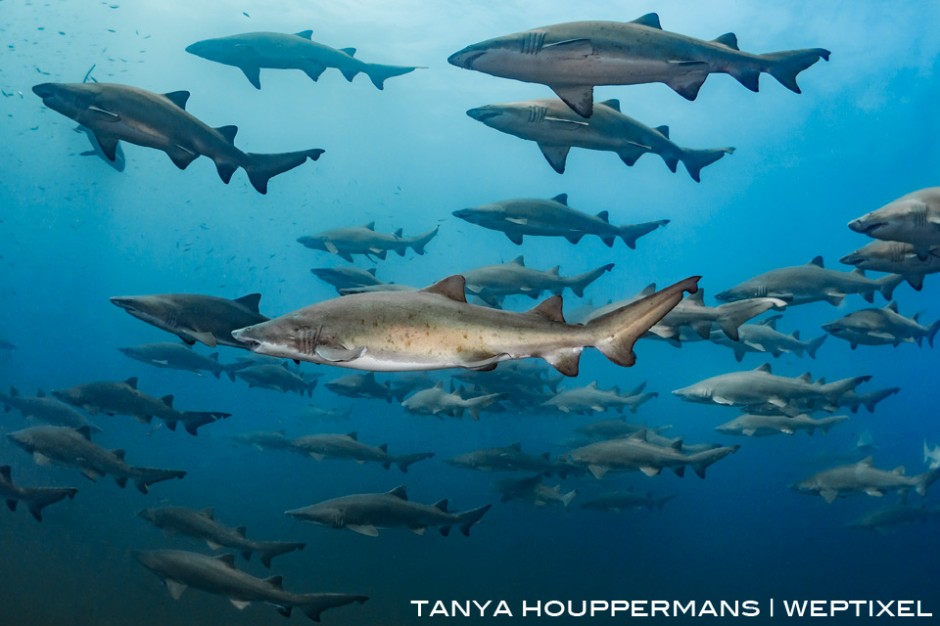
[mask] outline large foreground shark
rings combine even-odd
[[[829,60],[830,51],[819,48],[762,54],[753,54],[740,51],[734,33],[725,33],[710,42],[662,30],[658,14],[650,13],[630,22],[587,21],[557,24],[495,38],[469,46],[449,57],[448,61],[453,65],[498,76],[547,85],[573,110],[584,118],[592,115],[594,85],[625,85],[663,82],[688,100],[694,100],[709,73],[727,73],[753,92],[758,91],[760,73],[768,73],[793,92],[800,93],[795,76],[821,59]]]
[[[571,147],[615,152],[627,166],[633,166],[640,157],[649,152],[660,154],[671,172],[676,172],[678,161],[683,163],[693,180],[700,183],[700,170],[735,150],[731,147],[699,150],[681,147],[671,141],[668,126],[650,127],[621,113],[619,100],[608,100],[597,104],[593,116],[586,120],[573,113],[561,100],[543,99],[485,106],[467,110],[469,116],[493,128],[518,137],[536,142],[552,168],[560,174],[565,172],[567,155]]]
[[[190,94],[186,91],[158,94],[127,85],[102,83],[43,83],[33,87],[33,92],[43,99],[44,104],[89,129],[108,160],[115,162],[119,140],[164,151],[178,168],[184,169],[199,156],[206,156],[215,162],[220,177],[226,185],[239,167],[246,170],[252,185],[262,194],[266,193],[269,179],[303,164],[307,159],[317,160],[325,150],[316,149],[270,154],[245,153],[234,146],[237,126],[210,127],[186,111],[185,107]]]
[[[456,274],[418,292],[382,292],[344,296],[301,309],[270,321],[233,331],[232,336],[257,353],[356,369],[383,371],[431,370],[458,367],[483,370],[495,368],[499,362],[530,357],[544,358],[564,375],[577,376],[582,348],[593,345],[618,366],[634,365],[633,343],[678,303],[684,292],[696,292],[699,278],[694,276],[582,325],[569,325],[564,321],[561,296],[553,296],[526,313],[516,313],[468,304],[465,297],[465,280]]]
[[[187,47],[185,51],[205,59],[239,68],[256,89],[261,89],[260,69],[295,69],[303,71],[315,82],[327,68],[337,68],[350,83],[359,72],[366,73],[376,87],[382,91],[385,79],[409,73],[419,68],[414,66],[398,66],[367,63],[355,58],[356,48],[337,49],[311,40],[313,30],[305,30],[294,34],[270,32],[253,32],[199,41]]]

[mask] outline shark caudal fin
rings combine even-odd
[[[915,489],[919,496],[925,496],[928,488],[940,478],[940,468],[936,469],[930,470],[916,477],[917,483]]]
[[[666,219],[636,224],[619,227],[618,234],[628,248],[635,249],[637,240],[641,237],[669,224],[671,220]]]
[[[741,447],[738,445],[711,449],[700,452],[689,456],[688,463],[699,478],[705,479],[706,475],[706,471],[708,467],[724,457],[737,451]]]
[[[27,507],[34,518],[38,521],[42,522],[42,510],[47,506],[55,503],[67,498],[72,499],[77,491],[75,488],[47,488],[45,489],[38,489],[31,492],[27,501]]]
[[[459,522],[458,522],[461,533],[465,536],[470,536],[470,529],[479,522],[492,505],[488,505],[458,514]]]
[[[432,452],[424,452],[420,453],[417,453],[402,455],[395,457],[394,461],[402,473],[407,473],[410,466],[413,464],[433,457],[436,454]]]
[[[406,74],[420,68],[419,67],[405,66],[399,66],[376,64],[366,64],[364,71],[369,77],[375,86],[380,90],[384,90],[384,81],[390,78]]]
[[[585,288],[614,267],[614,264],[610,263],[603,266],[573,277],[569,278],[569,285],[572,290],[579,298],[583,297]]]
[[[937,333],[940,328],[940,319],[931,324],[928,328],[926,335],[927,340],[930,347],[934,347],[934,339]]]
[[[695,293],[698,289],[697,283],[700,277],[688,278],[622,307],[591,320],[585,327],[585,331],[590,334],[594,346],[613,362],[624,367],[632,366],[635,361],[633,346],[636,340],[658,322],[681,301],[684,292]],[[567,375],[577,375],[576,367],[573,374],[561,371]]]
[[[181,479],[186,475],[187,471],[142,467],[132,468],[135,485],[140,492],[145,494],[149,492],[149,487],[153,484],[176,478]]]
[[[409,245],[417,254],[422,255],[425,253],[425,247],[437,234],[440,228],[436,226],[435,228],[425,233],[414,238],[414,242]]]
[[[705,167],[717,161],[727,154],[733,154],[736,149],[732,147],[724,147],[726,148],[695,150],[696,149],[683,149],[679,158],[685,166],[688,172],[694,181],[700,182],[700,171]]]
[[[480,411],[490,406],[499,400],[510,394],[500,392],[466,399],[468,405],[467,408],[473,420],[479,420],[480,415]]]
[[[816,353],[819,348],[825,341],[829,335],[825,334],[816,339],[809,342],[806,348],[806,352],[811,358],[815,359]]]
[[[315,622],[320,622],[322,612],[329,609],[344,606],[356,602],[362,604],[368,600],[368,596],[336,593],[318,593],[316,594],[303,594],[293,606],[297,606],[310,619]],[[280,611],[285,616],[290,616],[290,607],[286,607],[285,609]]]
[[[814,64],[821,58],[828,61],[830,56],[830,51],[820,48],[780,52],[758,55],[767,62],[763,69],[770,74],[784,86],[795,93],[802,93],[796,81],[797,75]]]
[[[324,149],[312,149],[302,151],[283,153],[264,154],[246,153],[247,160],[243,165],[253,186],[259,193],[266,194],[268,181],[273,177],[302,165],[308,159],[315,161],[324,153]]]
[[[837,398],[848,391],[853,390],[862,383],[871,380],[872,376],[868,375],[838,380],[831,383],[827,383],[823,385],[823,393],[830,398]]]
[[[296,542],[258,542],[258,546],[255,550],[259,555],[262,563],[265,567],[270,568],[272,559],[277,556],[304,549],[307,544]]]

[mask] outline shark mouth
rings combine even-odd
[[[887,225],[887,223],[876,221],[865,224],[858,220],[853,222],[849,225],[850,229],[858,233],[871,235],[874,231]]]
[[[481,122],[485,122],[487,120],[501,115],[500,111],[485,107],[479,107],[467,111],[468,116]]]
[[[263,345],[261,341],[246,335],[247,329],[243,329],[232,330],[231,336],[237,341],[243,344],[248,349],[254,352]]]

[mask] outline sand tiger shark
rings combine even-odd
[[[42,512],[45,507],[67,498],[72,499],[77,492],[76,488],[41,488],[25,487],[16,484],[12,481],[10,465],[0,466],[0,499],[4,499],[10,511],[15,511],[19,502],[24,502],[32,515],[37,521],[42,521]]]
[[[237,126],[211,127],[184,110],[191,93],[182,91],[159,94],[126,85],[102,83],[43,83],[33,87],[33,92],[42,98],[44,104],[89,129],[108,160],[114,162],[120,140],[164,151],[178,168],[184,169],[199,156],[206,156],[215,162],[220,179],[227,184],[238,167],[245,169],[254,188],[262,194],[266,193],[269,179],[303,164],[308,159],[316,161],[325,150],[314,149],[285,153],[264,154],[246,153],[234,146]]]
[[[367,63],[355,58],[356,48],[337,49],[311,40],[313,30],[305,30],[293,34],[270,32],[253,32],[199,41],[187,47],[186,52],[222,64],[238,67],[256,89],[261,89],[260,69],[295,69],[303,71],[312,81],[316,81],[327,68],[337,68],[350,83],[359,72],[365,73],[379,90],[384,90],[384,81],[389,78],[409,73],[419,68],[415,66],[399,66]]]
[[[583,347],[594,346],[617,365],[628,367],[635,363],[634,342],[679,302],[684,292],[696,292],[699,276],[689,278],[582,325],[569,325],[564,321],[561,296],[553,296],[524,314],[467,304],[464,278],[457,274],[419,291],[358,294],[339,297],[295,311],[270,321],[233,331],[233,337],[257,353],[356,369],[382,371],[432,370],[459,367],[484,370],[495,368],[499,362],[530,357],[542,357],[563,374],[576,377]]]
[[[852,230],[880,240],[902,242],[911,244],[916,254],[921,261],[927,260],[934,248],[940,247],[940,187],[934,187],[919,190],[908,194],[854,220],[847,225]]]
[[[471,45],[450,56],[448,60],[453,65],[497,76],[547,85],[574,111],[584,118],[592,117],[594,85],[626,85],[663,82],[688,100],[694,100],[708,75],[714,73],[730,74],[749,90],[758,92],[760,73],[768,73],[793,92],[801,93],[796,81],[797,75],[821,59],[829,60],[830,51],[818,48],[762,54],[742,53],[734,33],[725,33],[710,42],[662,30],[658,14],[650,13],[630,22],[587,21],[557,24],[499,37]]]
[[[671,141],[668,126],[650,127],[621,113],[619,101],[614,99],[598,103],[592,116],[587,121],[571,111],[562,101],[555,99],[544,99],[489,105],[468,110],[468,116],[502,132],[536,142],[552,168],[559,174],[564,173],[568,154],[571,147],[615,152],[627,166],[633,166],[640,157],[649,152],[660,154],[670,171],[675,172],[680,161],[684,164],[692,179],[700,183],[700,170],[734,151],[733,147],[699,150],[681,147]]]

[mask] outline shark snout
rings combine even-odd
[[[867,220],[862,217],[852,221],[847,226],[854,231],[863,234],[869,234],[886,225],[886,222],[875,220]]]
[[[467,69],[473,69],[473,63],[487,52],[471,46],[463,49],[453,54],[448,57],[448,63],[455,66]]]
[[[260,347],[262,343],[261,341],[250,336],[251,327],[244,328],[235,330],[231,333],[233,338],[237,341],[244,344],[248,349],[253,351]]]
[[[500,111],[489,106],[484,106],[471,109],[467,111],[467,115],[474,119],[482,122],[500,115]]]
[[[56,85],[53,83],[44,83],[33,86],[32,90],[36,95],[44,99],[51,97],[56,93]]]
[[[109,299],[111,303],[120,308],[129,311],[135,310],[135,303],[134,298],[130,297],[110,297]]]

